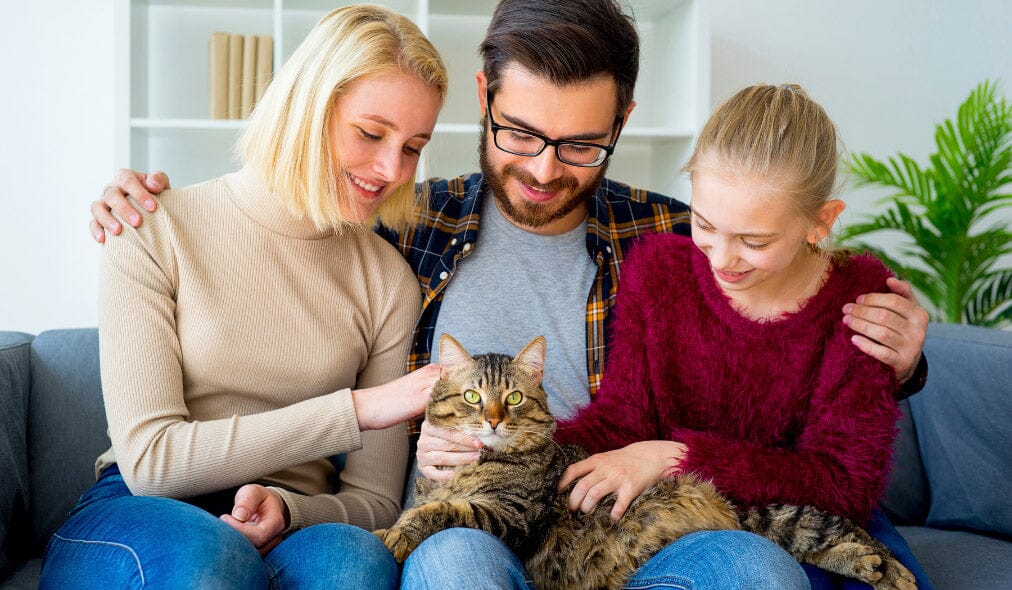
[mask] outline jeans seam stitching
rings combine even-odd
[[[140,576],[141,586],[146,586],[146,582],[144,572],[137,553],[130,547],[124,544],[108,541],[101,541],[81,539],[72,539],[60,536],[54,532],[53,537],[57,539],[71,543],[93,544],[117,547],[126,550],[133,558],[136,564]]]

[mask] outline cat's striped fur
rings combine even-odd
[[[478,462],[459,468],[448,482],[438,485],[418,478],[414,505],[389,529],[376,532],[401,563],[428,536],[450,527],[478,528],[501,538],[524,562],[537,588],[620,588],[631,574],[662,548],[683,535],[700,530],[745,529],[766,537],[787,549],[797,560],[871,583],[876,590],[915,590],[914,578],[883,546],[850,521],[809,507],[773,505],[741,515],[711,484],[688,475],[662,480],[639,496],[616,524],[608,516],[615,498],[608,496],[590,514],[572,513],[566,507],[568,491],[558,494],[555,488],[566,466],[587,456],[576,446],[559,447],[551,438],[556,426],[541,385],[545,351],[545,340],[538,336],[514,358],[500,354],[470,355],[449,335],[440,338],[441,379],[436,385],[425,415],[431,424],[477,436],[486,446]]]

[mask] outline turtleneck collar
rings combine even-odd
[[[258,224],[271,231],[291,238],[309,240],[326,238],[334,235],[334,230],[327,228],[322,230],[316,227],[310,218],[297,216],[287,208],[278,195],[272,193],[252,168],[247,166],[236,172],[223,176],[230,197],[237,207]]]

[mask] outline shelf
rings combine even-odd
[[[244,128],[247,120],[223,120],[201,119],[158,119],[138,118],[131,120],[130,124],[132,128],[139,129],[172,129],[189,130],[212,129],[239,129]]]
[[[354,3],[346,0],[116,0],[117,105],[117,165],[145,169],[155,167],[167,170],[178,181],[194,182],[235,169],[232,145],[245,120],[210,120],[207,43],[212,31],[273,36],[275,73],[320,17],[336,7]],[[692,141],[709,110],[709,36],[703,0],[621,0],[634,13],[641,39],[640,71],[635,98],[637,105],[610,164],[609,177],[670,194],[678,188],[677,173],[691,149]],[[450,82],[449,92],[419,174],[448,176],[478,170],[477,147],[480,131],[475,75],[482,65],[477,51],[496,4],[495,0],[379,0],[415,21],[431,40],[446,61]]]
[[[130,122],[131,128],[140,129],[167,129],[190,130],[215,129],[242,129],[245,125],[247,120],[183,119],[134,118]],[[623,129],[621,139],[633,138],[665,140],[678,139],[691,139],[694,135],[694,131],[690,129],[635,127],[628,127]],[[437,123],[433,135],[464,135],[476,137],[482,128],[477,124],[447,123]]]

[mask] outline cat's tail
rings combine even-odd
[[[916,590],[915,577],[892,554],[887,547],[870,536],[865,530],[846,518],[828,513],[811,506],[799,506],[772,504],[764,507],[749,509],[743,516],[741,524],[744,530],[763,536],[787,550],[800,562],[813,564],[825,570],[867,582],[877,590]]]

